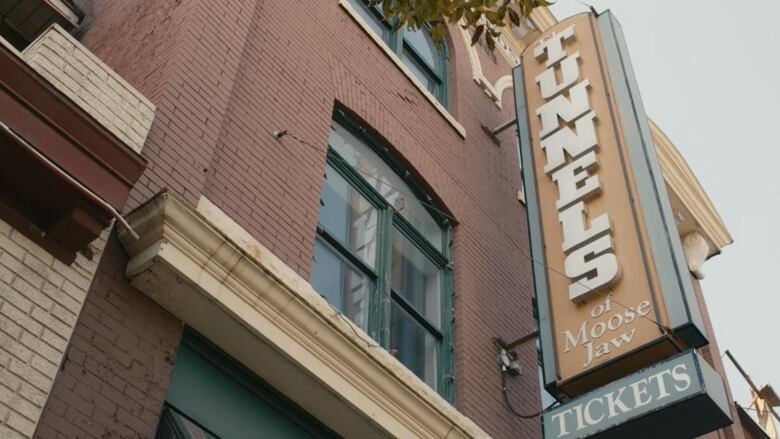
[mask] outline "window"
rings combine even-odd
[[[257,438],[314,439],[332,439],[338,436],[304,410],[192,329],[186,328],[177,352],[155,439],[253,439]]]
[[[415,30],[403,27],[397,31],[393,31],[392,25],[385,20],[380,7],[369,7],[364,0],[349,0],[350,5],[361,17],[377,36],[379,36],[428,91],[432,93],[443,106],[447,108],[447,55],[444,43],[441,48],[437,48],[426,29]]]
[[[339,116],[332,126],[315,242],[311,281],[314,288],[336,308],[362,328],[418,376],[445,397],[451,399],[452,378],[450,231],[443,216],[427,206],[426,197],[407,182],[409,174],[385,157],[383,148],[379,147],[355,125]]]

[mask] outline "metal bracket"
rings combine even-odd
[[[504,349],[508,351],[511,351],[524,344],[538,337],[538,330],[534,331],[516,340],[509,343],[505,342],[502,338],[498,337],[493,337],[493,342],[496,347],[500,349]]]

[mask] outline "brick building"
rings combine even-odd
[[[451,25],[443,49],[434,47],[424,32],[394,31],[359,0],[316,2],[153,0],[27,0],[0,4],[2,55],[0,78],[0,219],[0,436],[54,438],[301,437],[540,437],[539,420],[517,418],[505,406],[493,339],[514,340],[534,332],[531,271],[515,132],[496,129],[514,119],[510,71],[525,46],[555,21],[547,10],[537,10],[521,28],[505,31],[494,54],[470,43],[470,35]],[[653,132],[694,274],[703,261],[731,241],[719,216],[674,146],[655,126]],[[514,409],[531,415],[541,409],[536,347],[531,342],[515,349],[523,374],[508,379],[508,394]],[[715,343],[703,355],[722,371]]]

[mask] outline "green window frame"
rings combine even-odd
[[[356,123],[338,111],[334,114],[332,134],[339,129],[350,134],[377,156],[412,193],[402,193],[415,199],[400,202],[405,213],[400,212],[377,189],[377,180],[354,167],[330,143],[327,155],[326,172],[317,230],[311,284],[337,309],[363,329],[382,347],[389,351],[446,399],[452,402],[454,397],[453,368],[451,226],[446,216],[431,208],[428,197],[411,180],[409,172],[388,154],[387,150]],[[326,207],[328,179],[345,180],[354,192],[351,199],[367,200],[378,217],[369,221],[362,212],[351,218],[370,222],[370,227],[376,229],[370,260],[352,245],[332,232],[323,213]],[[318,247],[328,249],[328,257],[340,257],[344,265],[362,275],[366,285],[360,284],[367,292],[366,311],[350,311],[346,305],[353,301],[333,297],[334,293],[324,294],[328,283],[342,281],[339,291],[351,293],[358,289],[351,281],[345,286],[342,269],[337,276],[322,259],[318,260]],[[439,230],[422,227],[418,218],[410,217],[404,203],[413,203],[418,209],[422,206]],[[417,351],[423,345],[423,366],[426,370],[416,370],[418,362],[410,360],[408,350],[403,343],[411,339]],[[437,273],[430,276],[421,276],[420,263],[429,269],[426,273]],[[413,259],[418,262],[414,267],[408,263]],[[418,295],[421,284],[424,297]],[[428,364],[428,358],[436,363],[432,366]],[[429,290],[439,294],[430,296]],[[361,318],[367,310],[367,319]],[[417,338],[421,335],[424,342]]]
[[[163,407],[155,439],[194,439],[198,438],[207,439],[220,439],[220,438],[170,405],[166,403]]]
[[[165,400],[154,439],[217,439],[271,437],[281,439],[308,438],[333,439],[339,437],[325,425],[206,338],[188,326],[184,331],[176,356]]]
[[[393,24],[384,19],[380,6],[369,6],[366,0],[349,0],[350,5],[366,22],[369,26],[400,59],[403,63],[422,84],[444,107],[448,109],[448,55],[446,44],[442,43],[440,47],[436,47],[428,32],[428,24],[423,29],[413,30],[404,25],[396,31],[393,30]]]

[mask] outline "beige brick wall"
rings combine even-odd
[[[153,104],[58,25],[53,25],[22,52],[22,56],[32,67],[121,140],[137,152],[140,153],[154,118],[155,108]]]
[[[61,362],[105,245],[108,230],[92,244],[95,254],[91,261],[80,254],[71,266],[66,266],[0,219],[0,439],[31,438]]]

